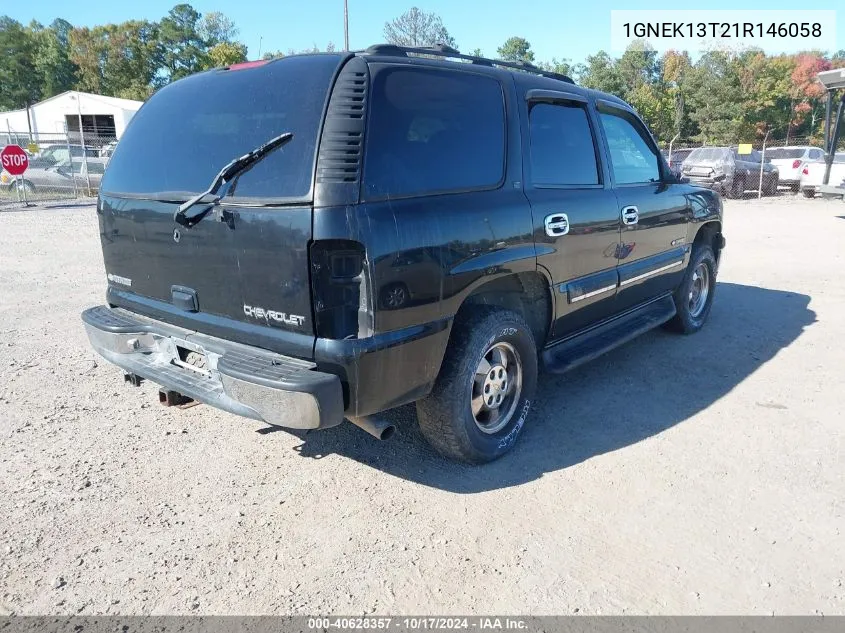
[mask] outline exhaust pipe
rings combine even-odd
[[[358,417],[349,418],[348,420],[377,439],[382,440],[387,440],[393,435],[396,429],[392,423],[382,419],[370,416]]]

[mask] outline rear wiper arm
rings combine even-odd
[[[234,179],[246,171],[271,152],[285,144],[293,138],[293,133],[285,132],[244,155],[231,161],[216,175],[208,189],[181,204],[174,214],[174,221],[189,228],[201,220],[207,212],[189,218],[185,215],[188,210],[199,203],[213,205],[220,201],[222,197],[219,193],[221,188],[225,185],[229,185]]]

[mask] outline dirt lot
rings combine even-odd
[[[202,406],[176,412],[157,405],[155,386],[125,387],[121,373],[91,352],[77,314],[102,300],[105,282],[93,207],[0,212],[0,614],[201,613],[205,614],[360,613],[712,613],[845,614],[845,453],[843,447],[845,304],[845,204],[783,196],[775,200],[726,203],[728,244],[710,324],[693,338],[655,331],[567,376],[541,377],[541,399],[515,452],[493,465],[475,469],[444,462],[428,449],[417,431],[412,406],[389,414],[401,424],[395,439],[381,444],[350,424],[302,438]]]

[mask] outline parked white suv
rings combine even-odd
[[[787,186],[792,190],[797,192],[799,190],[802,170],[807,163],[823,159],[824,153],[821,148],[809,146],[788,146],[777,148],[767,149],[765,155],[778,169],[780,175],[779,180],[780,185]]]

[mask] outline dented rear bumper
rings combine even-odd
[[[99,306],[84,311],[81,315],[90,341],[95,350],[107,360],[126,371],[198,401],[246,417],[289,428],[302,429],[327,428],[338,424],[344,420],[344,401],[340,380],[336,375],[315,370],[315,363],[220,339],[144,317],[126,310]],[[186,352],[194,352],[205,356],[205,367],[193,367],[182,358]]]

